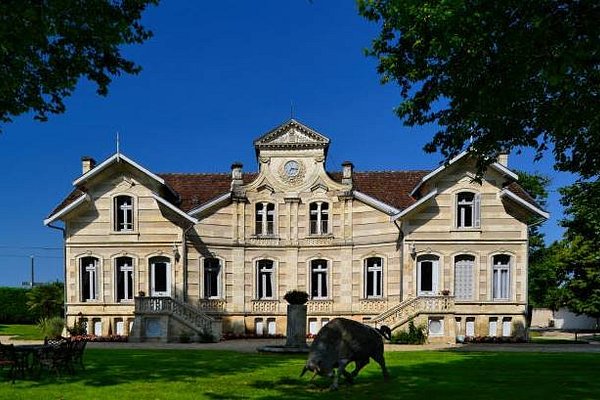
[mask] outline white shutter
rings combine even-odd
[[[475,193],[474,197],[473,206],[473,225],[476,229],[480,227],[481,213],[480,211],[481,207],[481,198],[480,193]]]

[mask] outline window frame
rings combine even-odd
[[[461,190],[455,193],[455,228],[461,230],[480,229],[481,225],[481,194],[478,192],[470,190]],[[463,216],[463,210],[467,210],[467,206],[470,211],[470,217],[471,221],[470,225],[466,225],[464,220],[466,219],[466,211]],[[465,202],[461,202],[460,197],[467,194],[473,196],[472,200]]]
[[[222,278],[223,274],[224,262],[221,258],[217,257],[206,257],[201,260],[202,270],[202,298],[206,300],[211,299],[222,299],[223,297]],[[218,271],[216,275],[216,295],[207,295],[207,266],[207,262],[210,260],[215,260],[218,264]]]
[[[97,256],[91,255],[87,255],[79,257],[77,262],[78,266],[79,295],[79,302],[96,302],[100,301],[100,293],[101,262],[101,258]],[[83,263],[85,259],[93,259],[96,261],[96,265],[94,265],[94,269],[95,269],[93,277],[94,283],[89,287],[90,289],[93,285],[95,297],[84,298],[83,287]]]
[[[115,194],[117,195],[112,196],[112,232],[120,234],[126,234],[135,233],[137,230],[137,228],[136,198],[132,195],[127,193]],[[119,208],[122,208],[118,204],[119,199],[124,199],[122,198],[127,198],[130,200],[131,204],[129,208],[130,213],[126,213],[122,216],[125,221],[128,219],[128,214],[131,219],[131,222],[122,222],[129,225],[132,227],[129,229],[123,229],[119,228],[120,220],[120,212]]]
[[[505,253],[493,254],[490,259],[491,261],[491,297],[493,301],[510,301],[512,294],[512,282],[513,256]],[[506,264],[501,264],[500,261],[496,262],[498,257],[506,257],[509,262]],[[507,272],[504,279],[502,272]],[[505,288],[501,287],[506,284]]]
[[[277,299],[276,264],[275,260],[266,258],[263,258],[255,260],[255,266],[256,276],[255,283],[256,287],[255,294],[257,300],[275,300]],[[268,279],[270,281],[271,291],[271,296],[267,296],[267,291],[266,286],[262,286],[262,280],[263,273],[261,270],[260,262],[269,262],[271,263],[270,267],[271,271],[269,272],[270,276]],[[265,292],[261,294],[261,288]],[[264,265],[263,268],[267,268]],[[265,271],[264,274],[268,274]],[[265,279],[265,283],[267,282]]]
[[[309,260],[308,265],[309,271],[308,275],[309,283],[308,287],[309,287],[310,300],[329,300],[331,297],[331,287],[330,283],[331,269],[331,260],[323,258],[317,258]],[[317,274],[317,282],[320,282],[321,286],[316,288],[317,293],[315,296],[313,293],[315,289],[313,286],[313,273]],[[321,264],[315,264],[319,262],[325,262],[324,268],[320,268],[317,272],[313,271],[313,267],[318,267],[323,265]],[[324,275],[324,278],[319,279],[318,276],[320,275]],[[326,293],[323,296],[323,290]]]
[[[315,236],[323,235],[327,235],[331,234],[331,207],[329,202],[324,200],[315,200],[310,202],[308,207],[309,227],[309,234]],[[313,210],[313,205],[316,205],[316,210]],[[313,220],[313,214],[315,218]]]
[[[155,283],[156,275],[155,268],[153,265],[157,262],[166,262],[166,286],[167,290],[165,291],[163,296],[171,296],[172,290],[172,283],[173,261],[170,257],[163,255],[154,255],[149,257],[148,258],[148,262],[149,284],[150,285],[149,290],[150,295],[154,296],[157,291],[155,289]]]
[[[476,273],[477,258],[475,255],[468,253],[461,253],[453,256],[454,282],[454,296],[456,301],[473,301],[475,297],[476,289],[476,281],[475,277]],[[460,297],[461,292],[457,288],[457,281],[458,283],[457,274],[458,269],[457,267],[458,263],[462,261],[466,261],[467,257],[468,258],[472,259],[472,264],[471,268],[470,281],[471,286],[470,287],[470,297]],[[465,260],[459,260],[459,258],[463,258]]]
[[[437,295],[439,290],[440,276],[440,263],[441,257],[436,254],[425,254],[417,257],[416,260],[417,265],[416,272],[417,292],[417,296],[433,296]],[[432,287],[430,291],[425,291],[421,289],[422,281],[422,262],[432,262],[432,278],[431,276],[432,283]]]
[[[114,295],[115,303],[130,303],[134,301],[135,293],[135,266],[136,262],[133,257],[124,255],[120,255],[113,258],[114,272]],[[123,272],[130,272],[131,278],[131,288],[127,287],[129,286],[125,279],[123,281],[123,298],[121,299],[119,298],[120,284],[119,280],[119,276],[122,271],[119,269],[126,266],[128,266],[127,270]],[[126,264],[122,266],[119,265],[119,260],[123,259],[129,259],[131,263],[130,267]],[[123,274],[125,277],[129,274]],[[127,297],[128,294],[131,297]]]
[[[275,203],[268,201],[256,201],[254,208],[254,215],[255,227],[254,232],[256,236],[265,236],[270,237],[276,235],[276,212],[277,208]],[[269,221],[269,217],[271,217],[271,221]],[[261,208],[259,211],[259,206]]]
[[[364,259],[363,262],[364,273],[363,274],[364,290],[363,294],[365,299],[380,299],[384,297],[384,258],[380,256],[369,256]],[[375,269],[371,266],[368,265],[370,260],[377,260],[381,261],[377,269]],[[372,279],[373,287],[371,288],[369,286],[369,276],[370,272],[375,272],[375,278]],[[376,281],[380,282],[379,283],[379,293],[375,293],[377,285],[376,286]],[[375,279],[377,274],[376,272],[379,272],[379,278]],[[373,289],[370,295],[370,289]]]

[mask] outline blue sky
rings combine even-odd
[[[146,12],[144,22],[156,35],[143,45],[125,48],[125,54],[144,67],[140,75],[116,77],[107,98],[97,96],[93,85],[82,81],[75,94],[66,101],[67,112],[44,123],[33,121],[30,116],[18,117],[13,124],[4,125],[0,140],[0,165],[3,187],[0,197],[0,286],[18,286],[29,279],[30,254],[35,256],[36,281],[62,280],[62,233],[43,226],[42,221],[72,188],[72,182],[81,172],[81,156],[90,155],[100,162],[115,152],[115,132],[120,131],[122,152],[154,172],[228,172],[233,161],[242,161],[245,171],[256,171],[256,163],[252,140],[289,118],[291,102],[295,117],[331,139],[327,169],[339,171],[342,161],[351,160],[358,170],[434,169],[441,160],[441,156],[424,154],[421,149],[434,132],[434,127],[406,128],[392,112],[399,101],[398,89],[392,85],[380,86],[375,60],[364,56],[364,50],[378,31],[376,26],[357,15],[354,2],[345,0],[310,1],[304,0],[242,2],[233,0],[215,2],[164,1]],[[530,152],[510,156],[509,167],[545,173],[553,178],[551,197],[547,208],[553,215],[543,228],[549,240],[559,239],[561,233],[556,223],[562,215],[555,189],[572,181],[568,175],[553,173],[551,157],[534,164]]]

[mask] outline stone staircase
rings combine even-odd
[[[454,296],[419,296],[404,301],[394,306],[382,313],[371,319],[369,323],[377,327],[385,325],[393,330],[401,326],[421,314],[426,313],[448,313],[454,311]]]
[[[207,315],[191,305],[170,297],[135,297],[135,311],[136,317],[141,316],[145,318],[160,317],[167,317],[166,325],[170,325],[168,319],[171,318],[199,335],[210,334],[217,339],[221,337],[221,321]],[[166,329],[166,335],[169,336],[169,329]]]

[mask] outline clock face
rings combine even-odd
[[[293,160],[291,160],[286,163],[284,167],[285,173],[288,177],[294,177],[298,175],[300,168],[300,167],[297,161]]]

